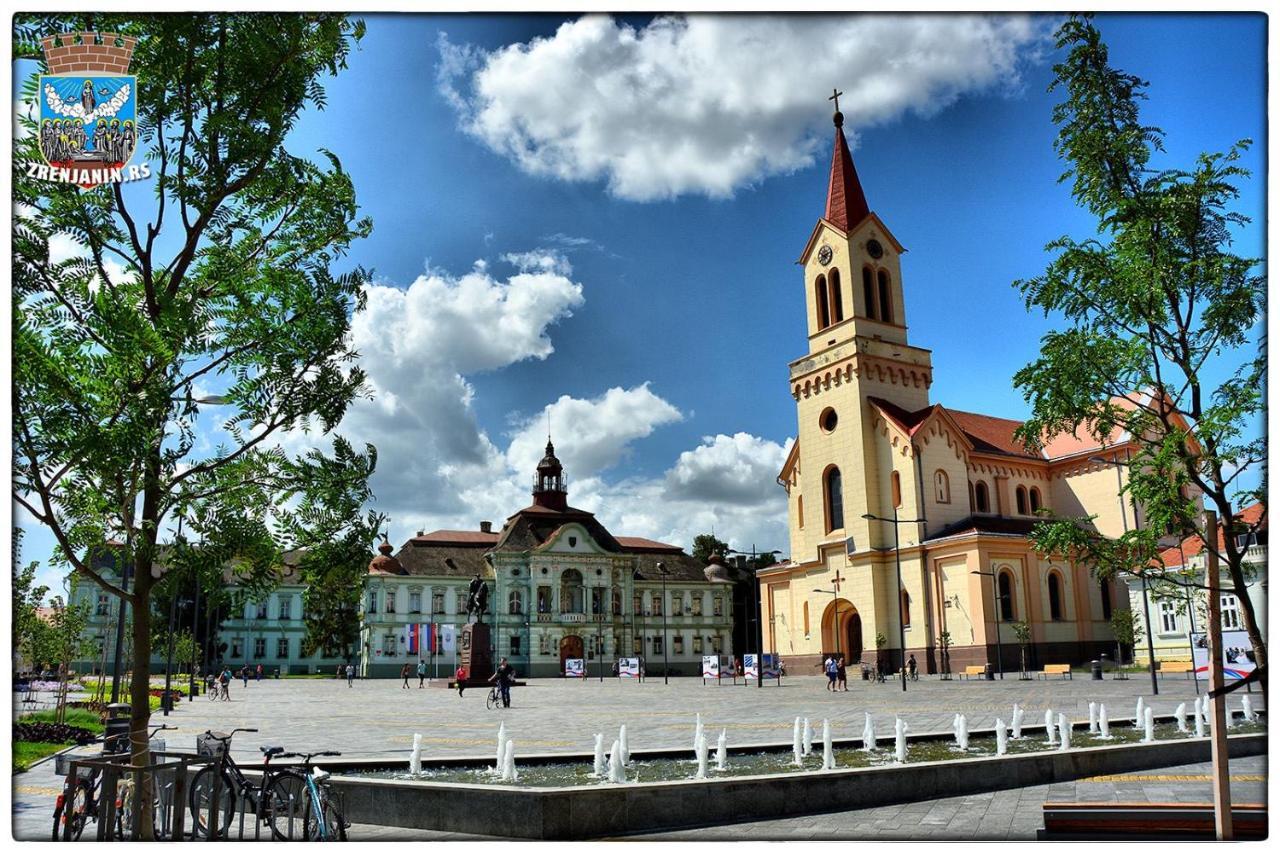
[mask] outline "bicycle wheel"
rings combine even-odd
[[[492,710],[500,705],[500,700],[495,691],[490,691],[486,700],[486,705],[487,709]]]
[[[88,801],[91,795],[87,780],[82,780],[73,786],[70,799],[66,799],[55,808],[53,823],[53,841],[61,840],[66,834],[66,824],[70,824],[70,837],[74,840],[79,840],[87,822]]]
[[[309,802],[306,780],[301,774],[293,771],[283,771],[273,776],[266,789],[265,800],[261,805],[261,817],[269,824],[274,840],[295,840],[304,836]]]
[[[213,801],[214,775],[217,771],[216,766],[210,765],[200,770],[193,780],[189,796],[189,805],[192,818],[192,826],[194,834],[199,837],[207,837],[209,829],[209,818]],[[217,810],[222,816],[220,834],[225,834],[231,823],[236,790],[232,780],[225,772],[222,776]]]
[[[133,801],[138,788],[130,781],[121,787],[117,800],[117,808],[116,812],[118,840],[133,840]],[[153,794],[152,803],[152,823],[154,840],[165,840],[167,836],[162,806],[158,794]]]
[[[343,817],[333,802],[322,787],[320,791],[320,805],[321,813],[318,820],[312,799],[308,796],[304,840],[311,841],[346,841],[346,826]],[[323,821],[323,834],[321,830],[321,821]]]

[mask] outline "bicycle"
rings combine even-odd
[[[230,827],[235,805],[240,800],[250,806],[258,822],[267,823],[275,840],[288,840],[287,825],[292,818],[289,804],[301,801],[300,793],[305,784],[302,774],[290,768],[271,770],[271,759],[284,753],[283,746],[259,747],[264,756],[261,780],[257,785],[248,780],[230,754],[230,742],[236,732],[257,732],[257,728],[237,728],[226,734],[207,731],[197,738],[197,751],[200,755],[217,759],[216,763],[207,765],[196,774],[192,782],[189,798],[193,829],[196,836],[209,836],[210,820],[215,808],[222,816],[213,829],[216,834],[224,836]],[[219,788],[218,803],[214,803],[214,789]]]
[[[322,751],[310,753],[282,753],[280,758],[300,758],[303,770],[301,774],[306,786],[306,809],[303,822],[303,840],[347,841],[346,830],[349,825],[346,821],[328,786],[322,785],[329,776],[328,771],[314,768],[313,758],[319,756],[338,756],[342,754],[334,751]],[[289,810],[292,815],[296,799]]]
[[[79,840],[90,819],[96,823],[100,816],[101,772],[96,768],[81,767],[77,769],[77,778],[66,781],[62,792],[56,798],[53,819],[52,840],[56,841],[69,834],[73,840]],[[118,789],[115,806],[116,834],[123,838],[125,823],[122,796],[127,790]],[[63,777],[69,775],[71,761],[81,756],[59,755],[55,761],[55,772]],[[118,739],[130,737],[128,731],[100,739],[104,748],[100,756],[108,754],[107,745]],[[170,729],[165,723],[150,729],[148,739],[160,731]],[[158,742],[158,749],[163,750],[164,742]]]
[[[490,710],[502,707],[502,700],[499,688],[495,685],[490,690],[486,700],[486,708]]]

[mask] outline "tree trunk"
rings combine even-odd
[[[150,715],[149,701],[150,695],[149,681],[151,649],[150,627],[148,618],[150,593],[153,583],[150,554],[136,561],[134,591],[135,613],[132,628],[134,666],[130,692],[131,704],[130,740],[131,763],[134,768],[143,768],[149,764],[148,730]],[[132,798],[133,824],[139,831],[139,840],[154,840],[152,821],[153,809],[141,807],[152,802],[152,779],[150,774],[141,774],[137,788],[138,795]]]

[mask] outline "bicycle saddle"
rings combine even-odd
[[[281,746],[264,746],[259,749],[265,756],[270,757],[276,756],[282,754],[285,749]]]

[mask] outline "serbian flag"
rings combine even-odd
[[[415,623],[404,626],[404,638],[406,646],[406,650],[408,654],[418,654],[422,625]]]

